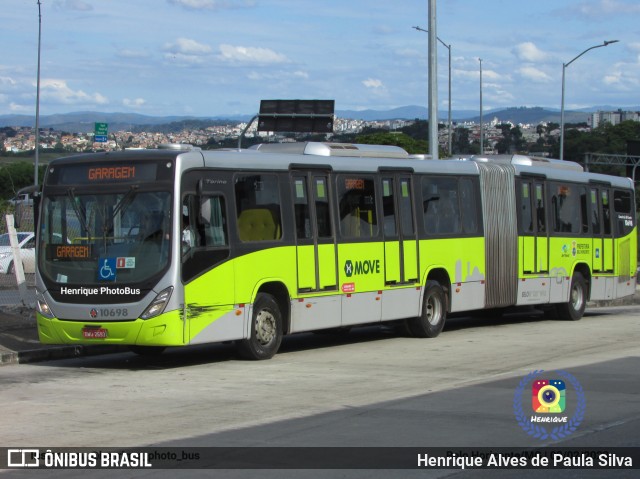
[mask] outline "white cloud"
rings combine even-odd
[[[284,63],[289,61],[285,55],[276,52],[268,48],[236,46],[226,44],[222,44],[220,47],[220,59],[225,61],[249,63],[264,63],[268,64],[279,63]]]
[[[99,93],[88,94],[81,90],[72,90],[67,84],[65,80],[53,79],[44,79],[40,81],[41,92],[42,96],[45,100],[63,104],[84,105],[103,105],[108,103],[108,98]]]
[[[552,81],[551,77],[542,71],[534,67],[530,66],[525,66],[518,69],[518,72],[524,79],[539,83],[546,83]]]
[[[93,11],[93,6],[90,4],[82,0],[58,0],[53,3],[54,8],[61,10],[89,11]]]
[[[309,78],[309,73],[302,71],[295,71],[293,72],[281,70],[282,71],[269,70],[271,71],[263,71],[259,72],[255,71],[251,71],[247,76],[247,78],[253,81],[273,80],[282,81],[288,80],[292,78],[297,79],[305,79],[305,80]]]
[[[33,105],[26,106],[11,102],[9,106],[9,110],[12,112],[17,113],[30,113],[34,111],[35,106]]]
[[[187,9],[196,10],[216,10],[236,8],[251,7],[255,5],[255,0],[169,0],[169,3],[180,6]]]
[[[604,15],[630,15],[640,13],[640,5],[638,5],[636,1],[632,2],[629,2],[617,0],[601,0],[596,2],[591,1],[583,2],[577,6],[577,11],[584,16],[594,18],[600,18]]]
[[[193,55],[203,55],[211,52],[212,48],[208,45],[200,43],[192,39],[184,38],[179,38],[173,43],[166,43],[164,49],[168,52],[176,54]]]
[[[15,87],[17,83],[13,78],[9,77],[0,76],[0,85],[4,90],[4,88]]]
[[[204,63],[207,57],[212,51],[212,47],[192,39],[182,37],[177,39],[172,43],[166,43],[163,49],[167,52],[164,56],[166,60],[189,65],[195,65]]]
[[[124,58],[137,59],[148,58],[149,56],[146,52],[139,50],[123,49],[119,51],[118,50],[117,54],[119,57]]]
[[[377,89],[384,88],[383,82],[382,81],[378,79],[369,78],[367,79],[362,81],[362,84],[366,87],[372,89]]]
[[[131,108],[139,108],[145,105],[146,101],[145,100],[141,98],[132,99],[124,98],[122,102],[124,106]]]
[[[516,45],[512,51],[516,56],[519,60],[529,62],[539,62],[544,61],[549,58],[548,54],[540,50],[534,43],[530,42],[524,42]]]

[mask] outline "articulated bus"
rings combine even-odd
[[[559,318],[580,319],[589,300],[615,299],[635,293],[637,245],[634,191],[631,179],[585,172],[577,163],[520,156],[476,157],[436,161],[413,156],[395,146],[312,143],[262,144],[246,150],[203,151],[183,144],[172,148],[82,155],[51,161],[43,183],[37,234],[37,321],[40,341],[52,344],[124,344],[140,354],[157,353],[168,347],[235,340],[243,357],[266,360],[277,353],[284,335],[307,331],[347,329],[356,325],[397,322],[413,337],[437,337],[449,313],[468,311],[497,312],[512,306],[536,306]]]

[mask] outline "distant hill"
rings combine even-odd
[[[483,119],[484,123],[492,121],[495,118],[503,122],[511,122],[515,124],[537,124],[541,122],[553,122],[560,123],[560,110],[554,110],[546,109],[539,107],[516,107],[512,108],[483,112]],[[565,123],[575,123],[586,122],[589,116],[589,112],[571,111],[565,110]],[[479,123],[480,119],[479,114],[468,119],[468,121]]]
[[[208,117],[180,116],[151,116],[132,113],[110,113],[85,111],[64,114],[44,115],[40,117],[40,127],[72,132],[93,132],[95,122],[108,122],[110,131],[127,130],[154,129],[172,130],[179,129],[181,125],[205,127],[222,123],[249,121],[253,115],[219,115]],[[537,107],[515,107],[511,108],[483,111],[483,121],[488,122],[497,117],[499,121],[510,121],[517,124],[521,123],[536,124],[540,122],[560,122],[560,110]],[[366,121],[404,119],[427,119],[429,110],[425,107],[412,105],[388,110],[337,110],[336,115],[341,118],[358,119]],[[565,111],[565,121],[569,123],[585,122],[592,111],[614,111],[620,108],[608,106],[597,106],[574,111]],[[27,115],[0,115],[0,127],[11,126],[34,127],[36,117]],[[479,123],[479,111],[469,110],[454,110],[451,115],[454,122],[469,121]],[[438,111],[440,121],[447,121],[448,111]],[[640,111],[640,106],[621,108],[625,111]]]

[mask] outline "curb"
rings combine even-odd
[[[60,359],[64,359],[119,353],[129,351],[125,346],[81,346],[56,346],[49,348],[36,349],[17,352],[4,353],[0,354],[0,366],[4,365],[34,363]]]

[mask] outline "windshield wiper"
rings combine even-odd
[[[133,201],[137,192],[138,185],[132,185],[129,190],[122,198],[113,209],[112,218],[111,217],[112,222],[115,217],[120,213],[125,211]]]
[[[87,235],[87,241],[91,243],[91,233],[87,225],[86,220],[86,210],[82,206],[77,204],[77,198],[74,193],[74,188],[69,188],[67,191],[69,197],[71,201],[72,206],[83,228]]]

